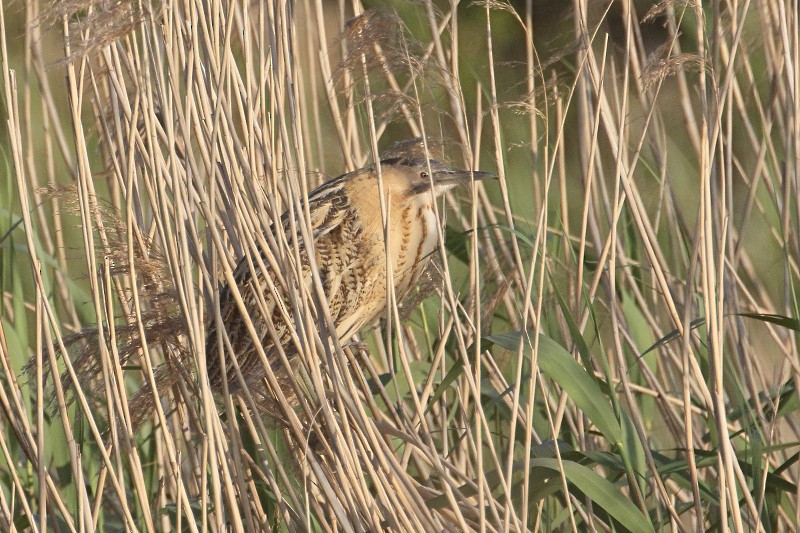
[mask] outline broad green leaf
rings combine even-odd
[[[618,444],[622,443],[622,430],[608,399],[593,375],[589,374],[566,350],[549,337],[540,334],[537,361],[540,370],[564,389],[576,405],[611,443]],[[532,342],[526,332],[511,332],[484,337],[486,340],[511,351],[518,350],[522,341],[523,352],[530,358],[532,354]]]
[[[546,468],[558,472],[563,472],[566,479],[624,527],[634,533],[650,533],[655,532],[649,519],[634,505],[630,499],[619,491],[616,486],[588,467],[569,461],[560,462],[555,459],[534,459],[530,462],[532,467]]]

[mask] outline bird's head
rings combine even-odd
[[[381,173],[391,186],[401,187],[405,190],[405,194],[411,197],[422,195],[429,195],[432,190],[434,198],[459,185],[481,180],[496,178],[496,176],[485,172],[453,169],[448,167],[437,161],[420,158],[401,157],[381,161]]]

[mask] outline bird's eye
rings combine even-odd
[[[427,171],[423,171],[421,172],[420,173],[420,178],[424,179],[428,179],[429,175]]]

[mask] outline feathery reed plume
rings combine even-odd
[[[145,19],[150,9],[159,9],[158,0],[152,3],[132,0],[58,0],[42,13],[37,23],[44,27],[52,27],[66,19],[71,20],[70,38],[68,43],[70,47],[70,54],[62,62],[72,62],[80,58],[92,55],[111,44],[131,34]]]
[[[123,312],[120,316],[106,316],[102,325],[84,328],[64,338],[64,347],[74,355],[69,357],[79,383],[74,382],[69,372],[63,371],[59,377],[70,402],[74,401],[74,392],[78,386],[100,409],[105,385],[102,369],[102,349],[115,354],[120,367],[140,367],[135,357],[143,350],[142,336],[168,356],[164,368],[159,370],[159,382],[165,387],[175,384],[165,376],[186,376],[187,372],[183,367],[189,360],[185,339],[186,327],[168,269],[161,252],[148,237],[141,236],[138,245],[133,247],[134,265],[130,263],[125,223],[110,206],[104,205],[93,198],[90,202],[93,210],[92,216],[102,221],[105,237],[98,250],[106,266],[102,267],[112,285],[103,287],[108,294],[116,293]],[[81,208],[77,200],[78,192],[75,186],[45,187],[40,192],[44,198],[58,201],[64,213],[79,216]],[[142,304],[141,314],[137,317],[131,310],[132,291],[136,291],[137,297]],[[134,287],[122,280],[136,268],[138,284]],[[33,358],[25,367],[30,378],[36,370],[36,362]],[[58,372],[44,360],[44,377]],[[141,423],[146,411],[132,408],[137,414],[135,428]],[[108,328],[113,328],[113,335],[109,336]],[[111,347],[112,338],[116,344]]]

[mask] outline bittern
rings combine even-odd
[[[439,243],[435,201],[440,195],[458,185],[493,177],[488,173],[451,169],[438,162],[417,157],[398,157],[380,161],[381,180],[374,165],[341,176],[325,183],[313,191],[308,197],[314,257],[338,339],[347,340],[383,314],[387,307],[387,266],[390,271],[396,300],[400,301],[413,289],[428,265]],[[280,365],[275,346],[279,342],[289,358],[296,354],[291,338],[293,320],[284,287],[267,279],[269,268],[243,259],[233,274],[244,306],[252,321],[257,338],[250,333],[230,286],[222,287],[219,297],[221,318],[240,372],[249,388],[264,377],[265,370],[254,342],[260,343],[273,369],[278,370]],[[224,366],[230,390],[240,390],[241,382],[226,348],[219,343],[224,337],[212,318],[207,337],[206,354],[209,380],[213,390],[222,390]],[[311,286],[310,264],[302,237],[298,239],[302,270],[301,282]],[[288,242],[293,244],[288,215],[284,214],[282,224]],[[387,215],[385,234],[383,212]]]

